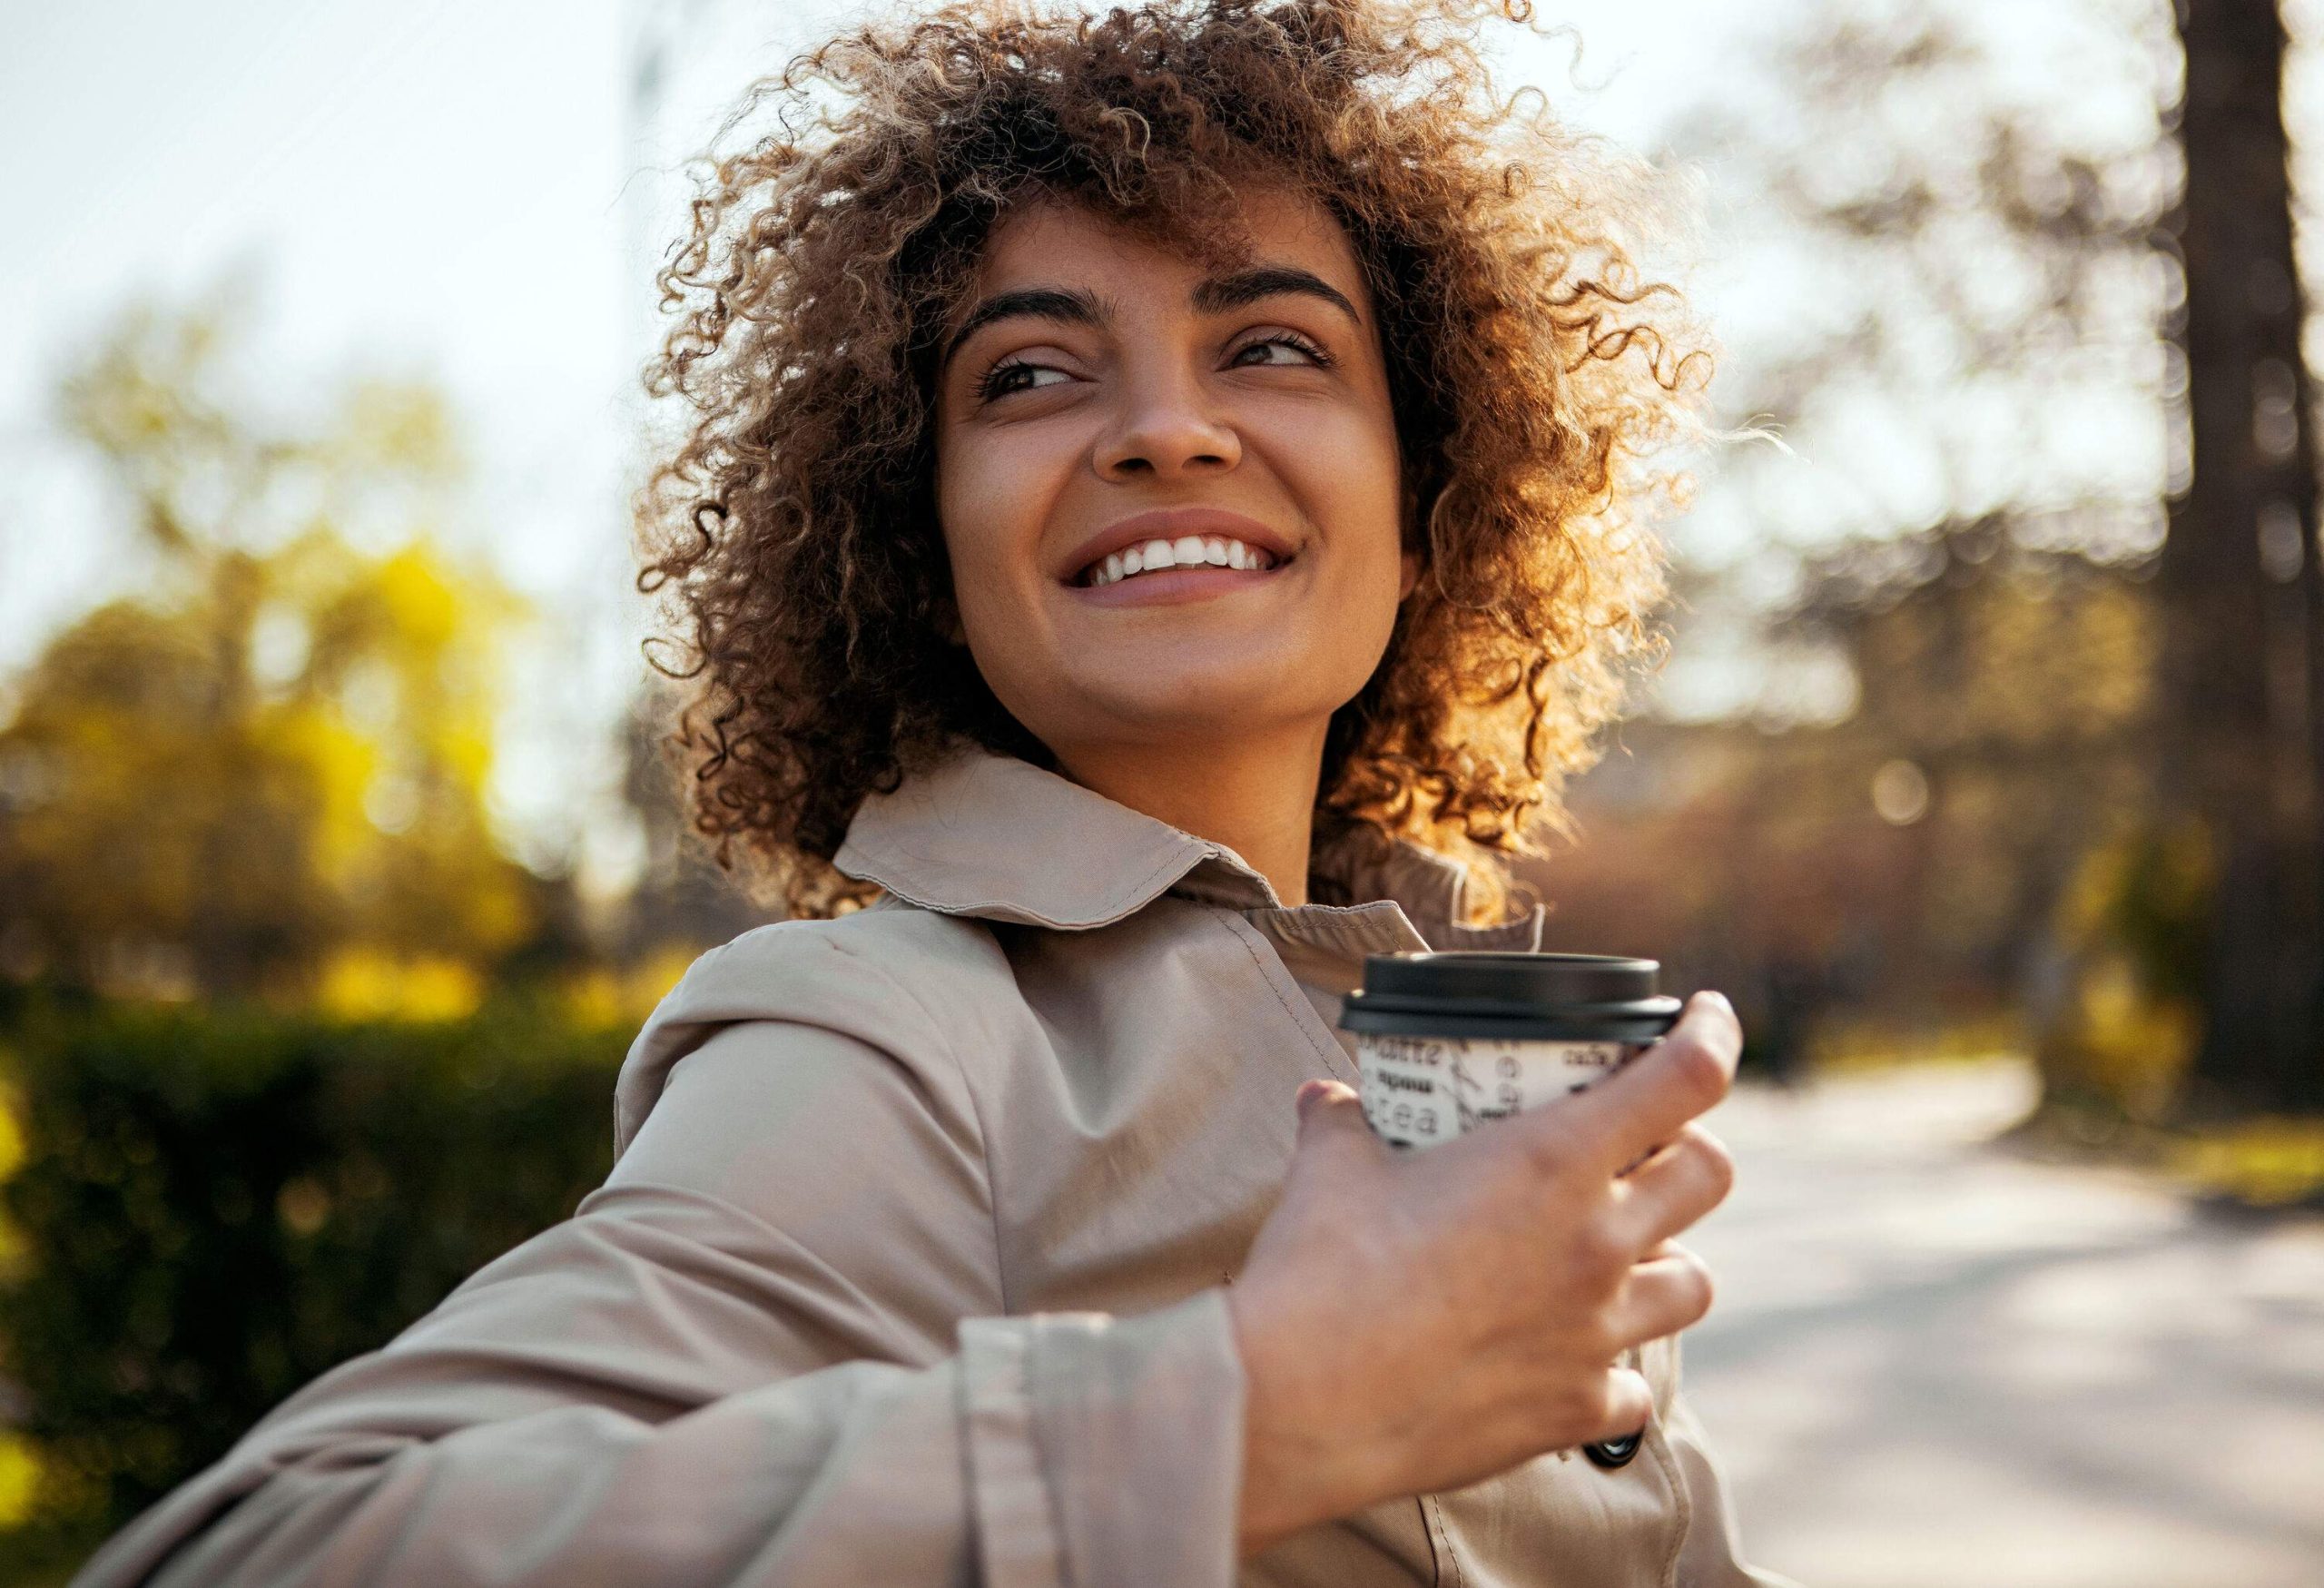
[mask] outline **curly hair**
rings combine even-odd
[[[675,610],[688,666],[656,669],[687,685],[668,755],[720,868],[800,915],[832,915],[877,896],[830,863],[860,803],[965,739],[1055,767],[944,636],[951,591],[932,485],[935,351],[999,218],[1031,197],[1067,200],[1204,261],[1248,246],[1218,222],[1236,182],[1264,176],[1313,192],[1346,230],[1377,305],[1405,486],[1406,538],[1424,567],[1373,677],[1329,724],[1316,809],[1317,835],[1407,839],[1470,862],[1538,851],[1530,828],[1566,826],[1561,790],[1621,705],[1630,666],[1659,656],[1665,567],[1640,503],[1683,496],[1687,476],[1652,460],[1692,435],[1712,350],[1675,287],[1640,280],[1640,241],[1662,220],[1651,169],[1557,123],[1536,91],[1498,101],[1477,42],[1482,0],[1160,0],[1090,17],[974,0],[845,34],[754,84],[720,136],[773,100],[780,130],[703,165],[690,230],[657,276],[663,311],[681,314],[645,371],[650,395],[684,399],[687,430],[638,492],[639,588]],[[1505,867],[1472,867],[1472,911],[1492,917],[1507,907]]]

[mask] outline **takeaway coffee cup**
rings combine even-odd
[[[1492,1121],[1570,1096],[1629,1061],[1676,1023],[1681,1001],[1659,993],[1657,961],[1595,955],[1458,951],[1367,956],[1362,987],[1344,999],[1340,1025],[1355,1036],[1363,1106],[1374,1132],[1399,1149],[1448,1141]],[[1594,1465],[1612,1471],[1633,1461],[1646,1438],[1643,1429],[1621,1438],[1586,1445],[1582,1452]],[[1635,1346],[1623,1358],[1635,1370],[1642,1364]]]
[[[1600,955],[1456,951],[1371,955],[1365,960],[1363,986],[1344,1000],[1340,1025],[1355,1036],[1364,1110],[1374,1132],[1398,1148],[1445,1142],[1499,1119],[1564,1098],[1617,1069],[1660,1037],[1678,1019],[1681,1001],[1657,991],[1658,961]]]

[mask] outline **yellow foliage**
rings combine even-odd
[[[458,636],[462,620],[461,602],[432,565],[432,560],[419,547],[408,547],[383,561],[376,574],[379,597],[392,627],[410,647],[425,654],[440,653]]]
[[[625,1013],[619,979],[608,970],[594,968],[569,978],[559,990],[566,1014],[575,1024],[586,1027],[611,1027],[622,1023]]]
[[[640,1021],[673,990],[703,951],[681,945],[665,945],[630,972],[627,980],[630,1011]]]
[[[2023,1014],[2015,1009],[2001,1009],[1976,1015],[1955,1014],[1936,1026],[1918,1025],[1838,1016],[1819,1025],[1811,1041],[1807,1066],[1817,1072],[1832,1073],[1877,1069],[1905,1062],[1980,1062],[2003,1055],[2022,1055],[2026,1051],[2029,1035]]]
[[[431,479],[457,477],[467,466],[455,426],[438,394],[422,383],[367,378],[352,383],[340,399],[339,421],[332,442],[350,464],[395,469]]]
[[[2201,898],[2211,884],[2214,863],[2208,833],[2200,823],[2189,821],[2159,830],[2126,824],[2093,847],[2079,865],[2060,904],[2060,924],[2077,942],[2106,938],[2119,932],[2125,906],[2143,887],[2158,892],[2162,904],[2184,907],[2186,901]]]
[[[2270,1117],[2200,1133],[2179,1145],[2171,1167],[2180,1177],[2201,1189],[2232,1196],[2254,1205],[2271,1206],[2299,1201],[2324,1192],[2324,1120]]]
[[[23,1165],[26,1152],[26,1141],[20,1114],[24,1101],[10,1087],[0,1083],[0,1184],[5,1184]],[[25,1247],[21,1231],[4,1216],[0,1216],[0,1277],[15,1273]],[[0,1504],[0,1525],[5,1525],[4,1504]]]
[[[696,951],[684,946],[667,945],[629,971],[618,973],[606,969],[593,969],[568,979],[563,989],[565,1006],[576,1023],[602,1026],[634,1026],[642,1024],[698,956]]]
[[[368,947],[372,969],[337,967],[327,979],[347,1008],[438,1010],[468,999],[462,979],[426,967],[428,956],[487,965],[533,931],[537,896],[531,878],[496,843],[487,803],[503,636],[531,614],[518,595],[433,539],[458,482],[458,424],[438,392],[410,382],[353,380],[319,418],[290,431],[256,422],[221,375],[231,328],[213,316],[135,313],[67,383],[64,419],[103,456],[163,556],[150,587],[62,630],[11,688],[12,719],[0,723],[0,773],[15,794],[0,839],[0,873],[12,878],[11,912],[34,942],[35,959],[94,983],[153,989],[171,965],[193,991],[282,991],[314,979],[335,952]],[[349,526],[389,530],[398,547],[383,554],[355,545]]]
[[[2056,918],[2062,940],[2074,955],[2068,1003],[2043,1044],[2043,1065],[2051,1081],[2098,1092],[2135,1120],[2163,1119],[2201,1041],[2192,969],[2201,962],[2201,902],[2209,886],[2213,860],[2201,825],[2126,823],[2089,849],[2059,902]]]
[[[344,890],[378,837],[364,811],[365,794],[379,774],[382,753],[378,742],[354,730],[343,718],[303,701],[265,713],[257,725],[257,737],[271,752],[308,769],[317,798],[310,828],[315,870],[335,888]]]
[[[482,1001],[485,983],[475,969],[460,962],[438,957],[396,957],[366,948],[351,948],[334,954],[324,965],[315,991],[314,1006],[324,1014],[340,1019],[425,1021],[457,1020],[472,1013]]]
[[[2193,1054],[2199,1034],[2191,1009],[2148,994],[2142,986],[2133,965],[2118,953],[2096,960],[2079,979],[2072,1029],[2074,1060],[2082,1077],[2137,1117],[2153,1119],[2163,1114]]]
[[[0,1432],[0,1529],[19,1526],[34,1519],[42,1468],[34,1445],[27,1440],[13,1433]]]

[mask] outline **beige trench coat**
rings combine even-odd
[[[1268,883],[1231,853],[1018,760],[973,751],[862,808],[837,862],[888,895],[845,919],[763,926],[700,958],[638,1033],[616,1085],[616,1165],[572,1217],[486,1267],[385,1348],[340,1366],[282,1404],[224,1457],[117,1535],[84,1569],[84,1584],[711,1584],[1276,1585],[1592,1588],[1781,1583],[1744,1565],[1717,1474],[1678,1392],[1675,1341],[1647,1350],[1659,1413],[1639,1457],[1615,1471],[1555,1453],[1462,1491],[1387,1503],[1235,1562],[1243,1382],[1224,1297],[1286,1170],[1301,1080],[1356,1076],[1333,1020],[1365,952],[1440,946],[1535,948],[1541,915],[1482,931],[1456,926],[1463,869],[1410,844],[1369,875],[1338,874],[1356,906],[1281,908]]]

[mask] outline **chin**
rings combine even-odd
[[[1110,678],[1088,689],[1081,708],[1069,714],[1085,738],[1128,740],[1152,745],[1176,741],[1196,745],[1245,737],[1258,730],[1326,718],[1336,705],[1315,695],[1316,668],[1293,658],[1265,666],[1194,667],[1133,679]],[[1360,678],[1347,695],[1361,687]]]

